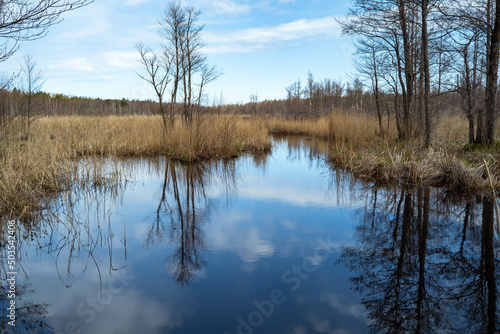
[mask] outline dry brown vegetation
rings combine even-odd
[[[29,138],[18,135],[15,130],[9,135],[5,135],[1,141],[0,154],[0,211],[9,214],[24,215],[44,207],[57,193],[83,181],[101,185],[107,178],[94,165],[92,175],[84,175],[81,168],[77,171],[79,157],[88,156],[124,156],[165,155],[171,158],[186,161],[194,161],[205,158],[227,158],[239,155],[242,152],[261,152],[270,150],[271,142],[263,121],[257,120],[249,122],[233,115],[212,115],[195,117],[192,125],[185,125],[180,120],[165,134],[161,118],[154,116],[59,117],[39,119],[34,123]]]
[[[32,137],[37,141],[51,139],[55,145],[75,156],[100,155],[129,156],[152,155],[164,154],[171,158],[187,161],[194,161],[203,158],[224,158],[235,156],[244,151],[259,152],[269,150],[271,145],[264,123],[260,121],[244,122],[238,117],[231,115],[212,115],[195,117],[191,125],[187,125],[179,120],[165,133],[161,118],[156,116],[135,116],[77,117],[73,116],[39,119],[33,129]]]
[[[283,134],[295,134],[330,139],[329,160],[335,168],[343,168],[352,172],[355,176],[382,184],[393,183],[401,183],[408,186],[421,185],[443,186],[453,190],[476,191],[483,190],[489,187],[483,160],[488,162],[493,172],[495,186],[500,188],[500,152],[498,148],[483,149],[467,144],[468,125],[466,119],[458,116],[448,116],[435,122],[434,145],[429,149],[424,148],[422,139],[403,141],[398,140],[395,125],[391,124],[392,128],[381,137],[378,133],[378,123],[376,118],[363,114],[336,112],[327,117],[302,121],[276,119],[268,122],[270,133]]]
[[[374,117],[352,113],[336,112],[331,115],[316,119],[297,120],[244,118],[234,115],[209,115],[195,117],[191,125],[187,125],[179,119],[165,134],[161,118],[154,116],[129,116],[81,117],[73,116],[40,118],[34,123],[29,137],[20,136],[16,131],[0,140],[0,211],[9,214],[26,215],[35,210],[43,208],[57,194],[76,185],[88,184],[95,186],[113,182],[113,178],[100,169],[99,163],[82,168],[80,157],[121,157],[165,155],[170,158],[186,161],[194,161],[207,158],[229,158],[245,152],[265,152],[271,148],[270,134],[295,134],[329,140],[329,160],[334,168],[342,168],[350,171],[358,177],[383,183],[399,182],[408,185],[435,185],[457,190],[479,191],[488,188],[483,159],[487,159],[493,173],[495,186],[500,187],[500,150],[496,148],[485,150],[472,146],[467,146],[467,121],[459,117],[449,117],[435,123],[434,146],[427,150],[421,146],[422,140],[398,141],[395,128],[381,136],[377,133],[379,125]]]

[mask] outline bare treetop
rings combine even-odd
[[[6,1],[0,1],[0,40],[0,61],[4,61],[14,54],[18,47],[18,42],[32,40],[40,38],[46,35],[49,27],[62,21],[61,15],[65,12],[80,8],[93,2],[93,0],[40,0],[36,1],[22,0],[8,0]]]

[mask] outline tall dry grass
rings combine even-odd
[[[293,135],[301,135],[310,136],[331,141],[343,145],[363,146],[374,141],[378,141],[380,137],[377,133],[378,129],[378,122],[374,117],[364,114],[352,113],[337,111],[328,116],[324,116],[316,119],[294,120],[283,119],[277,118],[269,120],[267,124],[270,133],[284,135],[288,134]]]
[[[285,134],[310,136],[325,139],[330,139],[332,142],[359,147],[364,147],[389,143],[395,143],[397,140],[397,130],[395,122],[392,118],[389,127],[389,131],[387,131],[387,117],[383,116],[383,136],[380,137],[378,119],[374,116],[360,113],[344,111],[333,111],[329,116],[325,116],[315,119],[294,120],[290,119],[276,118],[267,121],[267,126],[271,134]],[[446,146],[463,145],[467,144],[468,136],[468,122],[466,118],[456,115],[447,115],[434,120],[433,125],[433,141],[436,146]],[[415,143],[423,142],[420,138],[416,138]],[[404,144],[414,144],[409,141]],[[497,130],[500,131],[500,124]]]
[[[130,116],[80,117],[74,116],[40,119],[33,126],[33,139],[38,140],[51,139],[58,146],[73,156],[101,155],[131,156],[164,154],[171,158],[192,161],[202,158],[223,157],[229,157],[237,155],[243,151],[264,151],[269,150],[271,145],[267,130],[262,121],[256,120],[249,122],[233,115],[210,115],[194,117],[192,125],[185,124],[179,119],[165,132],[160,116]]]
[[[377,118],[368,115],[336,111],[330,115],[313,120],[292,120],[274,119],[268,122],[269,132],[277,134],[296,134],[326,139],[330,139],[329,160],[334,168],[343,168],[350,171],[357,177],[381,183],[398,182],[409,186],[416,185],[423,185],[443,186],[453,190],[476,191],[487,189],[489,185],[485,177],[483,159],[487,160],[492,167],[496,187],[500,189],[500,150],[496,149],[474,150],[468,149],[468,122],[465,117],[455,116],[444,116],[435,120],[433,126],[433,146],[428,149],[423,146],[423,137],[402,141],[398,139],[396,125],[392,121],[387,132],[387,119],[383,119],[384,133],[380,136]]]
[[[15,133],[0,140],[0,213],[18,216],[28,215],[34,211],[42,209],[62,190],[67,190],[82,182],[100,186],[109,180],[104,173],[105,168],[100,169],[98,163],[91,166],[92,172],[82,170],[82,165],[77,163],[79,157],[162,155],[186,161],[193,161],[203,158],[226,158],[238,155],[244,151],[256,152],[269,151],[271,144],[264,122],[259,120],[245,121],[235,115],[212,115],[195,117],[192,125],[186,125],[179,120],[165,133],[160,117],[148,116],[131,116],[81,117],[73,116],[38,119],[33,125],[29,136],[25,137]]]
[[[350,170],[357,176],[384,182],[398,181],[407,184],[424,183],[447,186],[459,189],[476,190],[484,187],[484,169],[481,164],[484,157],[489,162],[497,185],[500,173],[500,152],[472,152],[464,150],[467,140],[467,119],[459,117],[448,117],[435,121],[433,149],[428,150],[423,148],[419,139],[402,142],[398,140],[395,125],[391,123],[391,131],[381,136],[378,132],[378,121],[373,117],[353,113],[335,112],[328,116],[313,120],[255,119],[246,119],[233,115],[215,115],[197,116],[191,125],[184,124],[180,119],[165,133],[160,117],[149,116],[61,117],[39,119],[33,124],[29,138],[14,132],[8,137],[0,138],[0,212],[25,216],[34,210],[43,208],[60,190],[68,190],[77,183],[105,184],[108,179],[99,168],[93,167],[91,175],[82,175],[81,165],[77,163],[79,157],[165,155],[171,158],[190,161],[206,158],[229,158],[245,151],[258,152],[270,150],[271,145],[269,134],[292,134],[329,139],[329,159],[332,165]]]

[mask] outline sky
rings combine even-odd
[[[305,83],[309,71],[319,80],[326,78],[348,81],[353,70],[352,62],[353,44],[349,37],[341,36],[341,30],[336,20],[346,15],[350,0],[184,0],[183,4],[193,6],[201,10],[200,23],[204,24],[202,35],[204,46],[203,51],[207,56],[209,63],[217,65],[224,73],[219,79],[207,86],[205,104],[211,104],[215,101],[227,103],[248,103],[251,95],[257,95],[259,101],[286,98],[286,87],[298,79]],[[37,62],[38,69],[43,71],[45,81],[42,90],[51,93],[62,93],[66,95],[108,99],[154,99],[154,91],[137,74],[143,72],[135,46],[139,42],[157,49],[162,41],[157,32],[159,27],[158,20],[167,4],[165,0],[95,0],[91,5],[63,14],[63,21],[51,27],[47,35],[41,39],[22,43],[15,55],[0,65],[4,74],[18,72],[24,56],[30,54]]]

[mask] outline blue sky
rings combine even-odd
[[[247,103],[252,93],[256,93],[259,100],[284,98],[286,94],[285,88],[299,78],[305,82],[309,70],[318,80],[326,77],[347,81],[352,70],[352,40],[342,36],[335,18],[340,18],[346,14],[350,1],[318,0],[217,0],[213,1],[195,0],[184,0],[183,4],[195,6],[203,11],[200,20],[205,26],[203,31],[204,49],[210,63],[216,64],[225,72],[218,80],[207,87],[207,103],[222,95],[227,103]],[[148,99],[154,97],[149,86],[140,80],[136,73],[142,70],[135,47],[137,41],[155,47],[162,41],[157,34],[158,25],[157,21],[168,1],[146,0],[96,0],[90,6],[65,14],[63,22],[50,28],[49,34],[40,40],[23,43],[15,56],[2,64],[3,72],[8,73],[18,71],[22,56],[32,54],[45,75],[44,91],[79,96],[110,98]]]

